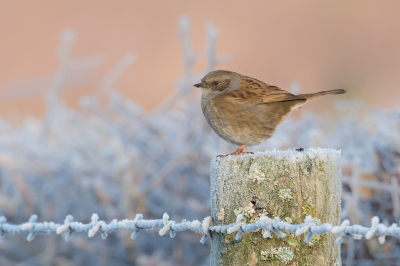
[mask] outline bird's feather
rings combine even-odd
[[[269,85],[263,82],[256,79],[245,76],[241,76],[241,82],[238,90],[233,91],[228,93],[230,97],[238,99],[238,100],[250,102],[256,104],[270,103],[274,102],[291,101],[296,101],[305,102],[306,100],[305,98],[291,94],[291,93],[274,86]]]

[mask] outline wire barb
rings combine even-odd
[[[254,223],[248,223],[243,222],[243,215],[239,214],[237,217],[236,222],[228,225],[212,226],[212,219],[209,215],[201,222],[196,220],[191,222],[184,220],[179,223],[169,219],[169,215],[165,212],[162,219],[154,220],[144,220],[142,214],[137,214],[134,220],[126,220],[118,221],[115,219],[109,224],[100,220],[98,214],[93,214],[91,218],[91,223],[85,224],[74,222],[71,215],[67,215],[63,224],[59,224],[52,222],[37,222],[37,215],[32,215],[27,223],[18,225],[8,224],[5,217],[0,217],[0,242],[5,238],[6,233],[21,233],[28,231],[27,241],[32,241],[37,234],[49,234],[53,232],[59,234],[66,232],[65,240],[69,241],[73,232],[87,232],[89,237],[93,237],[99,230],[103,239],[107,238],[108,234],[120,230],[132,231],[131,237],[132,241],[136,238],[140,230],[148,230],[157,227],[161,227],[158,235],[163,236],[169,229],[171,238],[175,237],[176,233],[189,230],[203,235],[200,241],[203,245],[207,238],[212,238],[212,232],[219,233],[230,233],[237,232],[235,239],[239,241],[244,233],[256,232],[261,231],[264,238],[269,238],[273,233],[282,238],[288,236],[280,230],[284,230],[299,235],[306,234],[305,242],[309,242],[313,235],[319,235],[327,233],[331,233],[337,235],[336,243],[341,244],[345,238],[351,236],[355,239],[360,240],[364,235],[367,240],[377,235],[380,244],[385,243],[385,236],[400,236],[400,228],[395,223],[388,227],[379,222],[379,218],[375,216],[371,220],[371,227],[364,227],[360,225],[351,225],[348,220],[343,221],[340,226],[334,226],[330,224],[324,224],[317,226],[311,216],[307,216],[303,224],[292,224],[287,222],[281,221],[279,217],[272,219],[267,216],[264,216]]]

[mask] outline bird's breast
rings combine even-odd
[[[260,114],[257,115],[255,110],[253,110],[251,106],[247,106],[235,102],[225,101],[222,97],[211,100],[204,104],[203,113],[208,123],[216,133],[219,136],[228,142],[236,145],[240,145],[244,144],[249,145],[253,145],[261,143],[271,136],[272,132],[268,128],[265,122],[266,119],[260,119]]]
[[[223,108],[216,105],[210,101],[203,107],[203,113],[207,121],[210,126],[216,133],[218,135],[225,140],[231,143],[235,143],[233,139],[236,132],[233,121],[231,121],[230,117],[226,115],[226,112],[224,112]],[[236,144],[239,145],[241,144]]]

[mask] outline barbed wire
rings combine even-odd
[[[390,226],[383,225],[376,216],[371,219],[371,227],[366,227],[359,225],[350,225],[349,220],[345,220],[338,227],[327,223],[318,226],[315,221],[311,216],[307,216],[302,224],[292,224],[288,222],[281,221],[279,217],[272,219],[267,216],[262,216],[259,220],[252,223],[247,223],[243,222],[244,218],[242,214],[238,215],[235,223],[219,226],[212,226],[212,219],[209,215],[201,222],[197,220],[191,221],[184,220],[179,223],[169,219],[169,215],[165,212],[162,219],[144,220],[142,214],[137,214],[134,220],[125,219],[121,221],[114,219],[110,224],[100,220],[97,214],[93,214],[91,218],[91,223],[85,224],[74,221],[72,215],[68,215],[63,224],[51,222],[37,222],[37,215],[32,215],[27,223],[16,225],[7,223],[4,216],[0,216],[0,242],[5,238],[6,233],[18,233],[29,232],[27,240],[32,241],[37,234],[42,234],[47,235],[53,232],[59,234],[66,232],[65,240],[70,241],[73,232],[87,232],[89,238],[93,237],[99,231],[103,239],[107,238],[108,234],[120,230],[132,231],[131,238],[133,241],[138,235],[141,230],[150,230],[160,226],[159,235],[163,236],[170,230],[170,237],[174,238],[177,232],[190,230],[197,233],[204,234],[200,241],[203,245],[207,238],[211,238],[213,232],[220,233],[232,233],[237,232],[235,239],[240,241],[243,234],[263,230],[263,238],[271,238],[273,233],[280,238],[288,236],[282,230],[293,233],[299,236],[306,233],[305,242],[311,241],[313,235],[321,235],[327,233],[331,233],[339,236],[335,242],[340,245],[347,236],[359,240],[364,236],[367,240],[377,235],[381,245],[385,242],[385,236],[400,236],[400,228],[395,223]]]

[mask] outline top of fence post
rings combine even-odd
[[[236,156],[230,156],[223,158],[215,158],[211,164],[211,182],[212,216],[214,224],[227,224],[234,223],[238,218],[247,223],[255,223],[265,215],[272,217],[276,216],[286,222],[300,224],[306,219],[306,223],[320,225],[327,223],[339,226],[341,182],[341,151],[329,149],[309,149],[302,152],[292,150],[263,152],[252,155]],[[239,242],[234,234],[212,233],[211,265],[282,265],[286,262],[292,260],[299,265],[333,265],[340,262],[339,246],[332,235],[314,236],[308,231],[306,236],[297,236],[294,232],[285,232],[277,236],[271,234],[275,229],[270,227],[269,230],[260,230],[245,235]],[[273,237],[267,240],[263,237]],[[242,228],[238,227],[239,233]]]

